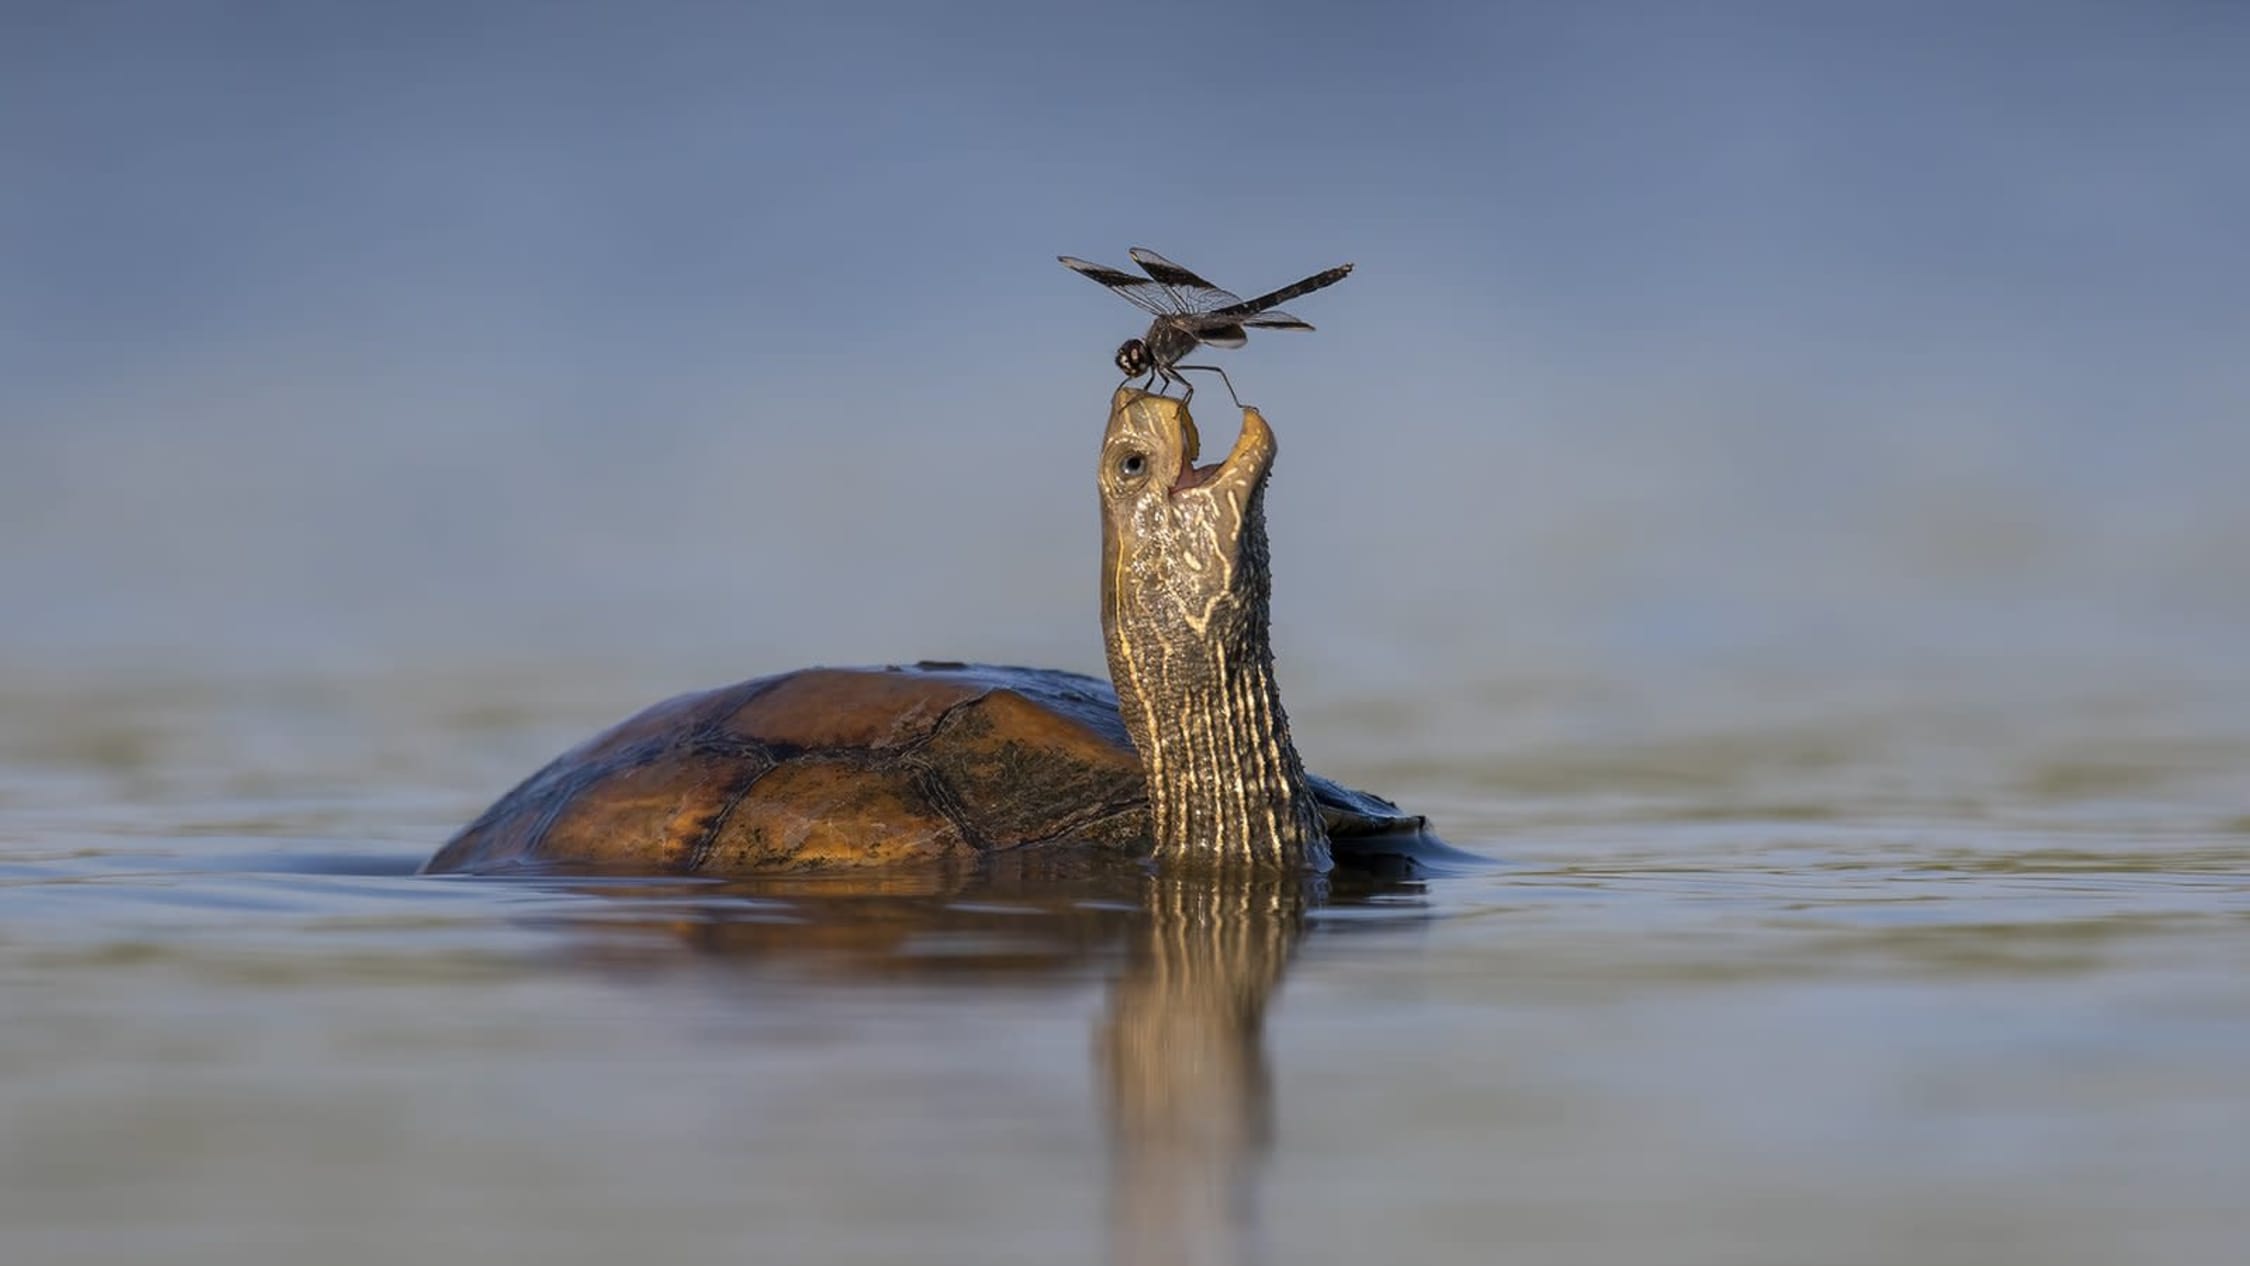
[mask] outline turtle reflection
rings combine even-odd
[[[1184,1263],[1254,1259],[1257,1182],[1273,1139],[1274,1102],[1264,1039],[1264,1019],[1314,911],[1324,905],[1405,905],[1421,886],[1411,879],[1344,871],[1325,878],[1239,869],[1182,875],[1125,865],[1095,867],[1030,860],[966,874],[934,872],[763,879],[716,885],[584,882],[610,899],[597,915],[569,919],[574,951],[607,968],[659,971],[684,948],[698,960],[720,959],[765,973],[834,980],[1076,980],[1105,969],[1110,979],[1092,1047],[1110,1151],[1108,1207],[1112,1259],[1121,1263]],[[1353,920],[1330,927],[1396,928],[1395,920]]]
[[[1263,1038],[1265,1012],[1303,931],[1318,882],[1237,872],[1205,876],[1152,875],[1146,879],[1144,913],[1128,943],[1126,969],[1112,986],[1100,1044],[1112,1148],[1111,1233],[1113,1259],[1125,1264],[1243,1261],[1256,1228],[1255,1182],[1271,1144],[1273,1105]]]

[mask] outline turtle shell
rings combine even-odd
[[[1142,771],[1106,681],[1061,671],[927,662],[910,667],[812,668],[667,700],[567,752],[515,788],[446,844],[424,868],[435,873],[556,866],[678,873],[752,873],[970,860],[998,851],[1068,846],[1130,855],[1147,851],[1149,833]],[[1422,834],[1423,821],[1378,798],[1314,778],[1312,782],[1333,840]]]

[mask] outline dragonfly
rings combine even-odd
[[[1236,348],[1245,344],[1248,329],[1310,330],[1315,327],[1280,309],[1278,305],[1334,284],[1350,274],[1354,266],[1348,262],[1247,301],[1152,251],[1135,246],[1129,253],[1146,277],[1068,256],[1057,257],[1062,264],[1089,277],[1152,315],[1152,322],[1142,337],[1128,340],[1119,346],[1113,360],[1128,380],[1143,379],[1181,386],[1183,402],[1192,398],[1193,388],[1181,371],[1193,370],[1217,373],[1239,407],[1240,401],[1223,369],[1213,365],[1186,365],[1179,362],[1197,347]]]

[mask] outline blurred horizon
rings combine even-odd
[[[1281,651],[1325,683],[1752,664],[1874,676],[1905,662],[2083,682],[2087,673],[2236,674],[2249,613],[2250,284],[2250,10],[2216,3],[1979,5],[1409,6],[978,6],[17,6],[0,23],[0,592],[8,595],[0,665],[323,666],[589,661],[747,676],[804,663],[971,657],[1101,671],[1090,467],[1116,345],[1139,314],[1053,263],[1058,252],[1113,263],[1146,244],[1247,293],[1350,259],[1354,277],[1293,307],[1318,333],[1259,335],[1223,363],[1281,433],[1271,502]],[[1208,434],[1232,429],[1214,390],[1197,397]]]

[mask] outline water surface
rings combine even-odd
[[[0,1256],[12,1263],[486,1260],[1113,1261],[2232,1262],[2250,1227],[2250,715],[2241,695],[2205,684],[2024,691],[1999,683],[1816,689],[1750,674],[1647,683],[1556,673],[1413,695],[1308,681],[1294,708],[1317,766],[1397,795],[1499,865],[1408,882],[1220,883],[1041,869],[766,883],[416,877],[411,871],[448,830],[558,747],[660,692],[630,673],[99,672],[51,667],[7,679],[0,735]]]

